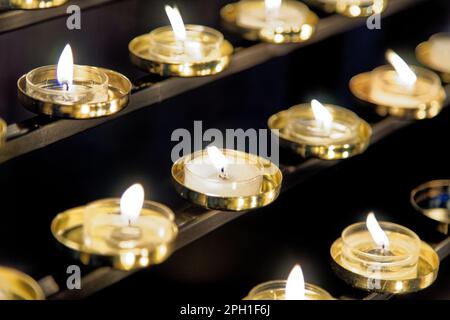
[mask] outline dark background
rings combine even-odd
[[[58,249],[49,227],[54,216],[63,210],[105,197],[119,196],[127,186],[137,181],[142,183],[151,199],[168,204],[175,210],[185,205],[172,188],[170,174],[171,132],[178,127],[193,130],[193,120],[203,120],[203,128],[266,128],[267,118],[277,111],[313,98],[350,108],[371,121],[379,121],[370,109],[358,103],[348,91],[348,82],[351,76],[384,63],[384,53],[387,48],[395,49],[408,63],[416,64],[413,48],[432,34],[449,30],[450,4],[448,0],[431,0],[382,20],[382,30],[372,30],[362,27],[303,48],[287,55],[136,112],[0,165],[0,179],[2,206],[0,214],[0,264],[16,267],[38,279],[50,274],[61,274],[69,264],[77,263]],[[93,295],[92,299],[136,298],[144,293],[148,299],[206,300],[243,298],[254,285],[269,280],[286,278],[294,263],[301,263],[307,282],[320,285],[337,297],[344,295],[363,297],[364,293],[349,288],[334,275],[329,266],[329,247],[347,224],[363,220],[367,211],[374,210],[379,219],[400,223],[415,230],[424,240],[437,241],[443,239],[434,232],[434,225],[414,211],[409,203],[409,193],[415,186],[428,180],[450,178],[448,146],[450,111],[445,109],[437,118],[418,122],[375,145],[362,155],[345,161],[284,194],[269,207],[249,213],[177,252],[165,263],[137,273],[121,282]],[[63,17],[0,35],[0,115],[10,123],[24,120],[33,116],[20,106],[16,97],[16,79],[34,67],[56,62],[65,43],[71,42],[76,63],[103,66],[122,72],[134,82],[146,75],[133,67],[128,60],[127,44],[135,36],[167,23],[163,7],[165,1],[128,0],[82,11],[82,31],[67,31]],[[204,24],[221,29],[218,12],[225,1],[193,0],[177,2],[186,23]],[[437,282],[428,290],[402,298],[450,299],[449,280],[449,261],[444,261]],[[237,45],[247,46],[252,44],[226,34]]]

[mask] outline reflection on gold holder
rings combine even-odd
[[[415,209],[427,217],[440,223],[438,229],[441,233],[448,234],[448,227],[450,223],[450,180],[434,180],[425,183],[412,190],[410,199],[411,203]]]
[[[404,294],[419,291],[431,285],[437,277],[439,266],[439,258],[437,254],[429,245],[421,240],[419,258],[417,266],[417,273],[414,277],[400,280],[388,279],[377,279],[357,274],[347,269],[342,261],[343,241],[341,237],[333,243],[330,249],[332,268],[340,278],[350,285],[354,287],[368,291],[382,293]]]
[[[255,163],[262,167],[262,181],[258,189],[257,193],[243,196],[220,196],[204,193],[191,189],[186,186],[185,175],[187,165],[191,160],[206,154],[206,151],[202,150],[181,158],[175,162],[172,168],[172,176],[176,191],[184,198],[189,201],[198,205],[211,209],[226,211],[244,211],[259,208],[267,205],[273,202],[278,196],[281,190],[282,174],[279,168],[269,160],[261,157],[243,152],[232,150],[225,150],[225,154],[232,151],[233,154],[248,162]]]
[[[60,6],[69,1],[67,0],[0,0],[0,9],[15,9],[26,10],[45,9]]]
[[[154,73],[163,76],[172,76],[187,77],[206,76],[219,73],[225,69],[230,63],[234,48],[228,41],[224,40],[219,48],[220,52],[218,57],[212,60],[195,62],[180,62],[166,61],[153,57],[151,53],[151,47],[150,34],[146,34],[134,38],[129,44],[130,59],[133,64],[144,71]],[[193,27],[186,24],[186,28]]]
[[[375,106],[377,114],[381,116],[387,116],[389,115],[399,117],[418,119],[422,119],[431,118],[437,115],[442,109],[446,96],[444,88],[439,88],[437,96],[433,99],[431,99],[425,103],[419,104],[415,107],[408,108],[394,105],[380,105],[375,101],[372,98],[370,94],[372,82],[372,76],[371,71],[354,76],[350,81],[349,86],[351,91],[357,98],[374,106]]]
[[[6,140],[7,132],[7,125],[5,121],[0,118],[0,147],[1,147],[5,144]]]
[[[105,250],[105,243],[98,249],[86,246],[85,241],[84,227],[85,219],[85,207],[77,207],[58,214],[52,222],[51,227],[52,235],[62,244],[78,259],[87,265],[110,265],[118,269],[125,270],[130,270],[142,268],[163,262],[170,256],[174,249],[175,240],[178,232],[178,229],[174,221],[174,217],[172,215],[172,238],[167,242],[155,244],[153,247],[138,247],[131,249],[121,249],[109,247],[106,255],[102,250]],[[154,203],[149,200],[148,203]]]
[[[35,113],[50,116],[63,118],[82,119],[91,119],[111,115],[120,111],[128,104],[132,86],[131,82],[127,78],[121,74],[111,70],[101,68],[89,67],[81,67],[99,71],[107,76],[106,100],[95,102],[73,102],[61,103],[53,101],[49,99],[41,98],[31,95],[27,89],[27,80],[25,75],[20,78],[17,83],[19,100],[26,108]],[[35,70],[41,70],[50,74],[37,75],[37,77],[46,78],[56,77],[53,73],[57,72],[54,66],[53,70],[41,68]]]
[[[220,12],[224,26],[231,31],[242,35],[246,39],[254,41],[259,40],[271,43],[290,43],[303,42],[312,37],[319,19],[317,15],[313,12],[303,3],[294,1],[289,1],[290,5],[297,7],[300,11],[305,12],[305,20],[303,24],[295,27],[287,27],[285,28],[281,26],[273,27],[268,27],[260,29],[241,26],[237,24],[237,19],[241,4],[241,2],[232,3],[223,7]],[[253,1],[254,2],[249,4],[257,8],[264,5],[264,1]]]
[[[444,34],[436,34],[427,41],[420,44],[416,47],[416,56],[419,62],[429,68],[439,72],[442,79],[445,83],[450,83],[450,70],[444,68],[438,63],[432,59],[431,52],[431,48],[432,42],[434,37],[444,36]],[[450,38],[450,35],[446,34],[445,36]]]
[[[366,17],[382,13],[386,8],[389,0],[367,0],[363,1],[347,0],[308,0],[308,2],[320,8],[326,12],[336,12],[345,16],[352,17],[350,18]]]
[[[44,300],[45,296],[41,288],[37,282],[29,276],[17,270],[5,267],[0,267],[0,300]]]
[[[353,136],[343,140],[332,143],[323,143],[311,144],[296,138],[288,129],[288,123],[297,119],[306,119],[313,118],[313,114],[309,104],[302,104],[291,107],[290,109],[284,110],[271,116],[268,121],[268,127],[276,134],[280,136],[280,144],[304,157],[315,157],[327,160],[334,160],[346,158],[359,154],[365,151],[369,145],[372,132],[371,126],[365,121],[349,110],[337,106],[326,104],[330,109],[334,120],[347,123],[353,127]]]

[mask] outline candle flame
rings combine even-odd
[[[303,273],[301,268],[299,265],[295,265],[290,274],[288,278],[285,290],[285,300],[303,300],[305,297],[305,286]]]
[[[165,9],[166,13],[168,17],[174,33],[175,34],[175,38],[180,41],[184,41],[186,38],[186,31],[184,23],[180,13],[177,7],[176,6],[172,7],[166,4]]]
[[[270,19],[274,19],[279,15],[279,11],[281,7],[282,1],[283,0],[265,0],[265,5],[267,18]]]
[[[396,71],[400,82],[405,85],[410,86],[414,85],[417,79],[417,77],[415,74],[404,60],[397,54],[393,51],[391,50],[387,50],[386,54],[386,58]]]
[[[134,184],[127,189],[123,194],[120,201],[120,207],[121,213],[130,223],[136,220],[139,216],[141,212],[143,206],[144,198],[144,190],[141,184]]]
[[[282,1],[283,0],[265,0],[265,5],[268,10],[277,10],[281,7]]]
[[[73,82],[73,56],[71,47],[68,43],[62,52],[62,53],[59,59],[57,67],[57,79],[59,84],[66,84],[68,87],[68,89]]]
[[[387,249],[389,246],[389,239],[386,234],[382,229],[379,224],[373,212],[371,212],[367,215],[366,224],[367,228],[374,242],[383,249]]]
[[[220,150],[215,146],[208,146],[207,149],[208,157],[215,167],[223,173],[227,164],[227,160],[226,158]]]
[[[331,123],[332,125],[333,118],[331,114],[327,109],[326,107],[321,104],[318,100],[314,99],[311,102],[311,107],[315,118],[317,122],[319,127],[323,128],[325,130],[329,130],[331,127]]]

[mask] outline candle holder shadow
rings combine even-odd
[[[37,282],[29,276],[17,270],[5,267],[0,267],[0,300],[44,300],[45,296],[41,288]]]
[[[218,41],[218,45],[216,54],[209,58],[199,57],[198,60],[179,61],[173,58],[179,53],[177,46],[168,39],[170,34],[168,31],[171,27],[161,27],[148,34],[141,35],[135,38],[130,42],[128,47],[130,55],[130,59],[132,63],[143,71],[158,74],[163,76],[193,77],[214,75],[223,71],[230,63],[234,49],[230,42],[226,40]],[[186,25],[186,30],[197,33],[199,41],[202,39],[212,41],[217,35],[217,38],[223,37],[219,32],[207,27],[195,25]],[[199,49],[193,46],[190,50],[194,51]],[[157,55],[151,52],[159,52],[163,54]],[[158,40],[152,41],[153,37]],[[213,44],[208,45],[213,46]]]
[[[65,4],[69,0],[0,0],[0,9],[10,9],[29,10],[46,9],[56,7]]]
[[[386,9],[388,4],[388,0],[368,0],[364,1],[342,0],[307,0],[316,6],[322,9],[326,12],[332,12],[334,11],[342,15],[353,18],[368,17],[373,15],[382,13]]]
[[[301,104],[275,114],[270,117],[268,121],[268,126],[272,132],[280,137],[280,145],[295,152],[305,158],[314,157],[326,160],[335,160],[347,158],[363,153],[369,145],[372,132],[371,126],[365,121],[349,110],[333,105],[326,105],[331,107],[333,119],[347,124],[353,128],[354,134],[350,137],[332,142],[317,143],[313,144],[297,136],[290,128],[289,124],[297,120],[310,119],[315,119],[309,104]]]
[[[225,5],[220,11],[222,22],[225,28],[231,32],[239,34],[245,39],[253,41],[261,41],[278,44],[285,43],[297,43],[307,41],[314,33],[319,19],[317,15],[304,4],[300,2],[288,1],[290,5],[302,12],[304,16],[304,22],[295,26],[269,26],[261,28],[243,26],[238,23],[238,16],[242,6],[248,6],[248,11],[255,9],[260,9],[265,6],[264,1],[242,1]]]
[[[197,205],[210,209],[226,211],[246,211],[263,207],[273,202],[278,196],[281,190],[282,178],[282,174],[279,168],[267,159],[243,152],[232,150],[225,150],[225,156],[231,153],[235,156],[239,157],[243,160],[258,164],[262,168],[261,177],[261,182],[254,194],[239,196],[220,196],[212,193],[210,194],[194,190],[186,185],[185,175],[189,161],[198,157],[207,156],[205,150],[201,150],[181,158],[175,162],[172,168],[172,178],[177,193],[187,200]]]
[[[354,96],[360,100],[374,107],[377,114],[384,117],[389,115],[397,117],[410,118],[418,120],[432,118],[439,114],[443,107],[444,102],[446,98],[446,94],[443,87],[438,88],[436,96],[432,97],[427,101],[420,103],[413,107],[405,107],[394,104],[390,105],[380,104],[371,96],[372,78],[372,72],[362,73],[351,78],[349,85],[349,87]]]
[[[343,260],[343,251],[344,243],[341,237],[332,244],[330,252],[331,256],[331,264],[334,271],[340,278],[353,287],[367,291],[380,293],[403,294],[414,292],[424,289],[431,285],[437,277],[439,266],[439,258],[436,252],[427,244],[420,240],[420,246],[419,255],[417,263],[417,270],[414,275],[406,278],[396,279],[391,276],[387,279],[360,274],[349,269]],[[359,267],[364,268],[363,263]]]
[[[85,240],[85,213],[86,207],[84,206],[68,210],[57,215],[52,222],[51,227],[52,233],[59,243],[63,245],[71,254],[74,258],[79,260],[86,265],[105,265],[112,266],[117,269],[129,271],[142,268],[161,263],[167,259],[173,251],[178,230],[173,218],[171,221],[171,228],[172,236],[168,241],[130,248],[121,248],[118,246],[111,246],[110,242],[97,236],[92,245],[88,246]],[[154,202],[145,201],[150,204]]]
[[[415,209],[427,217],[438,222],[438,231],[444,234],[448,235],[448,227],[450,223],[450,180],[434,180],[425,183],[417,187],[411,191],[410,201]]]
[[[427,67],[439,73],[443,82],[450,83],[450,72],[447,68],[447,70],[433,60],[431,54],[431,48],[432,44],[431,41],[425,41],[418,45],[415,50],[416,56],[418,61]],[[447,37],[450,37],[450,35],[447,34]],[[434,35],[439,36],[440,34]]]
[[[103,81],[97,86],[104,86],[104,93],[99,95],[100,90],[90,89],[82,99],[72,100],[69,96],[74,94],[68,90],[66,102],[64,99],[65,92],[47,89],[48,83],[57,82],[56,77],[56,66],[49,66],[35,69],[20,78],[17,83],[19,99],[23,106],[32,112],[58,118],[83,119],[90,119],[112,115],[118,112],[127,106],[131,92],[132,85],[128,78],[119,73],[111,70],[100,68],[84,66],[75,66],[75,76],[80,76],[81,80],[74,79],[74,83],[86,87],[98,81]],[[96,100],[88,95],[96,96]],[[101,75],[100,80],[95,77]]]

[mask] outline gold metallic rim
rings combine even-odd
[[[413,207],[418,211],[427,217],[434,220],[442,223],[446,225],[450,224],[450,209],[440,208],[424,208],[418,205],[420,201],[430,197],[436,196],[436,195],[441,193],[441,190],[445,188],[450,190],[450,180],[433,180],[420,185],[411,191],[410,200]],[[448,233],[448,227],[447,230]]]
[[[446,83],[450,83],[450,72],[444,70],[438,66],[435,65],[430,59],[430,54],[429,56],[430,48],[430,44],[427,40],[418,45],[415,50],[418,61],[427,67],[436,71],[440,74],[442,81]]]
[[[293,2],[295,5],[300,6],[304,9],[308,10],[308,14],[305,23],[296,30],[288,29],[267,30],[263,29],[254,29],[242,27],[236,24],[237,14],[239,7],[239,2],[235,2],[227,5],[220,9],[220,13],[224,27],[225,27],[230,31],[241,34],[246,39],[254,41],[259,40],[271,43],[281,44],[282,43],[294,43],[303,42],[309,39],[314,34],[319,17],[304,4],[300,2]],[[302,28],[307,25],[311,27],[311,29],[306,36],[302,34]]]
[[[4,145],[6,141],[7,131],[7,124],[4,120],[0,118],[0,147]]]
[[[332,267],[335,272],[340,278],[353,287],[368,291],[381,293],[404,294],[418,291],[426,288],[432,284],[437,277],[439,266],[439,258],[437,254],[429,245],[422,241],[421,242],[418,265],[418,272],[416,278],[401,280],[379,280],[379,286],[376,288],[372,288],[371,284],[373,279],[355,273],[345,268],[342,263],[341,259],[341,255],[343,243],[342,238],[338,238],[332,245],[330,250]]]
[[[133,64],[144,71],[166,76],[192,77],[213,75],[219,73],[225,69],[230,63],[234,48],[231,43],[225,40],[223,41],[221,49],[221,58],[214,60],[205,62],[184,64],[152,60],[149,54],[142,54],[142,52],[149,52],[150,42],[148,33],[134,38],[129,44],[130,59]]]
[[[70,250],[73,256],[87,265],[109,265],[115,268],[127,271],[146,267],[152,265],[162,263],[170,256],[174,249],[175,242],[178,232],[178,227],[173,222],[174,236],[170,242],[156,246],[151,249],[147,248],[143,249],[137,248],[133,250],[118,250],[116,254],[106,255],[101,254],[86,247],[83,240],[84,206],[65,211],[57,215],[51,223],[51,230],[53,235],[57,241]]]
[[[17,83],[19,99],[23,106],[35,113],[59,118],[82,119],[92,119],[111,115],[116,113],[126,107],[129,101],[132,85],[129,79],[123,75],[114,71],[108,69],[98,68],[107,74],[109,80],[108,85],[108,100],[103,102],[82,104],[64,105],[37,99],[26,94],[26,75],[22,76]]]
[[[279,136],[281,145],[289,149],[290,149],[304,157],[315,157],[326,160],[334,160],[348,158],[363,153],[369,145],[372,132],[371,126],[361,118],[357,133],[357,139],[348,143],[344,142],[338,144],[326,145],[310,145],[303,143],[283,134],[280,130],[285,127],[287,122],[290,118],[289,113],[289,109],[277,113],[271,116],[268,121],[268,127],[271,129],[273,133]],[[297,107],[301,107],[308,104],[302,104]],[[329,105],[335,107],[339,106]]]
[[[381,116],[386,116],[390,115],[396,117],[411,118],[419,120],[435,117],[442,110],[446,95],[445,90],[441,87],[436,98],[423,105],[419,105],[415,108],[406,108],[395,106],[390,106],[378,105],[370,96],[369,91],[370,93],[371,71],[354,76],[350,81],[349,86],[351,91],[355,97],[374,106],[377,113]]]
[[[17,270],[11,268],[5,267],[0,267],[0,290],[5,292],[7,295],[11,295],[17,300],[44,300],[45,298],[43,291],[39,285],[34,279],[27,275]]]
[[[65,4],[69,0],[0,0],[0,9],[16,9],[27,10],[46,9],[56,7]]]
[[[205,194],[191,189],[184,185],[184,173],[186,163],[191,159],[201,155],[202,150],[187,156],[185,156],[176,161],[172,167],[172,178],[176,190],[182,197],[191,202],[206,208],[225,211],[244,211],[258,208],[266,206],[274,201],[280,193],[282,181],[282,174],[279,168],[267,159],[243,152],[239,151],[233,151],[248,159],[259,162],[264,168],[263,182],[259,194],[237,197],[225,197]]]
[[[359,5],[348,3],[344,1],[341,5],[337,4],[336,7],[336,12],[342,15],[353,18],[367,17],[384,12],[388,4],[388,0],[381,0],[380,4],[381,4],[379,8],[375,7],[375,4],[367,6]],[[360,11],[354,11],[355,9]]]

